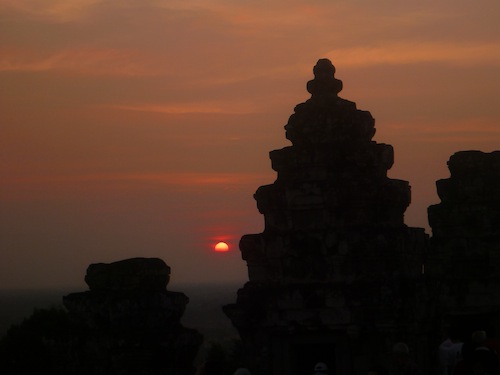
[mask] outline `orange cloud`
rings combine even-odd
[[[412,141],[441,144],[450,143],[461,143],[479,145],[483,145],[480,147],[487,150],[489,144],[494,144],[496,148],[500,137],[500,127],[490,119],[484,118],[471,118],[466,120],[456,121],[433,121],[428,119],[420,121],[416,120],[412,121],[407,120],[403,123],[392,123],[385,124],[383,131],[399,139],[411,139]]]
[[[461,65],[484,64],[491,64],[496,65],[500,63],[500,43],[460,44],[454,44],[443,42],[437,42],[433,43],[429,42],[413,43],[392,43],[377,47],[365,47],[341,48],[326,53],[326,56],[334,61],[339,65],[348,66],[365,66],[387,64],[392,65],[428,62],[440,62]]]
[[[65,71],[79,74],[125,76],[149,76],[159,74],[159,72],[140,59],[139,55],[136,51],[113,48],[108,49],[102,48],[81,48],[64,50],[45,57],[34,56],[34,53],[12,48],[9,49],[5,48],[0,52],[3,56],[0,60],[0,71],[24,71],[29,72],[52,71]]]
[[[137,182],[156,183],[166,186],[185,189],[190,187],[195,189],[212,187],[223,188],[236,188],[240,186],[251,185],[257,186],[262,183],[269,182],[269,173],[194,173],[187,172],[183,173],[106,173],[86,174],[70,176],[66,175],[54,175],[7,178],[4,181],[4,188],[22,186],[33,186],[37,185],[41,186],[52,185],[61,187],[70,186],[74,184],[99,183],[106,184],[113,183],[133,183]]]
[[[162,104],[125,105],[113,105],[107,106],[107,108],[130,111],[151,112],[157,113],[176,114],[204,113],[211,114],[248,114],[256,112],[254,106],[249,103],[241,102],[231,102],[230,105],[226,99],[225,101],[215,102],[210,102],[198,103],[194,102],[190,103]]]
[[[105,0],[52,0],[48,1],[32,0],[23,1],[15,0],[3,0],[2,5],[8,9],[12,9],[18,12],[21,12],[34,18],[44,19],[55,22],[65,22],[72,21],[83,18],[91,7],[99,3],[101,3]]]

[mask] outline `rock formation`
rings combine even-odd
[[[193,361],[203,337],[195,330],[185,328],[179,323],[189,299],[183,293],[166,291],[171,269],[160,259],[150,258],[134,258],[107,264],[93,264],[88,267],[85,279],[91,290],[81,293],[74,293],[64,297],[63,302],[69,313],[75,327],[75,337],[70,347],[74,355],[70,362],[72,367],[66,373],[85,374],[129,374],[140,375],[165,374],[184,375],[193,373]]]
[[[426,262],[426,275],[437,302],[436,309],[436,319],[446,325],[456,326],[461,332],[462,338],[467,339],[473,330],[485,330],[491,336],[500,334],[500,162],[500,151],[489,153],[477,151],[461,151],[451,156],[448,163],[451,177],[437,181],[437,189],[441,202],[428,208],[429,222],[433,232],[431,241],[432,250]]]
[[[410,187],[408,182],[386,177],[394,161],[392,146],[371,140],[375,133],[374,119],[369,112],[356,109],[356,103],[338,97],[343,83],[334,77],[335,68],[328,59],[320,59],[314,68],[314,79],[306,83],[311,99],[296,106],[285,128],[286,138],[292,142],[292,146],[270,152],[272,167],[278,174],[275,183],[259,187],[254,196],[260,213],[265,217],[264,233],[246,235],[241,238],[240,251],[248,266],[249,281],[238,293],[237,303],[223,307],[256,362],[256,374],[302,374],[311,372],[316,362],[326,362],[334,373],[364,374],[371,362],[387,362],[392,343],[405,340],[414,349],[424,333],[414,323],[420,313],[419,306],[422,259],[428,238],[422,228],[409,228],[404,223],[404,213],[410,202]]]

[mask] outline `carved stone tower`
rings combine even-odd
[[[477,151],[463,151],[453,154],[447,163],[451,174],[450,178],[438,180],[436,184],[441,203],[428,207],[429,221],[433,231],[431,242],[433,250],[426,262],[426,277],[437,302],[436,319],[445,326],[454,327],[461,339],[468,340],[472,331],[483,330],[491,337],[499,337],[500,333],[500,157],[500,151],[488,153]]]
[[[254,196],[259,210],[266,220],[263,233],[246,235],[241,238],[240,249],[248,267],[249,281],[238,293],[237,303],[223,307],[256,361],[255,370],[257,374],[311,374],[316,362],[324,362],[337,374],[365,374],[368,366],[375,362],[388,364],[393,343],[404,341],[416,352],[423,333],[415,323],[421,315],[419,304],[423,254],[427,243],[427,236],[422,228],[409,228],[404,223],[404,213],[410,202],[409,182],[387,178],[387,172],[393,164],[393,147],[371,140],[375,133],[374,120],[370,113],[356,108],[356,103],[338,97],[343,83],[334,77],[335,68],[328,59],[320,59],[314,68],[314,79],[306,83],[311,99],[296,106],[286,126],[286,137],[293,145],[270,153],[273,168],[278,174],[274,183],[260,187]]]

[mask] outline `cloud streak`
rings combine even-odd
[[[47,184],[58,186],[87,183],[93,184],[124,183],[158,183],[165,186],[184,188],[196,188],[211,187],[226,188],[243,186],[248,185],[255,185],[269,178],[269,173],[208,173],[180,172],[176,173],[106,173],[86,174],[70,176],[71,175],[46,175],[40,176],[18,177],[6,179],[3,187],[19,185],[34,185],[38,184],[42,185]]]
[[[152,76],[160,74],[160,71],[149,66],[139,55],[137,51],[121,49],[86,48],[64,50],[45,57],[35,56],[27,51],[22,51],[9,49],[5,49],[0,52],[3,56],[0,60],[0,72],[55,72],[88,75],[129,76]]]
[[[500,64],[500,43],[468,44],[454,44],[442,42],[423,43],[396,43],[375,47],[368,46],[364,47],[342,48],[332,51],[327,52],[325,56],[336,62],[337,64],[349,67],[362,67],[374,65],[387,65],[416,64],[429,62],[440,63],[445,63],[457,65],[495,65]]]
[[[256,111],[255,107],[249,103],[242,102],[238,103],[233,101],[229,106],[228,101],[222,102],[223,101],[215,102],[208,101],[203,103],[180,103],[176,104],[172,103],[168,104],[153,104],[131,105],[114,105],[106,106],[105,108],[120,110],[146,112],[170,114],[248,114],[255,113]]]
[[[2,4],[5,8],[31,18],[36,19],[44,20],[48,22],[54,22],[58,23],[73,22],[86,17],[90,9],[91,9],[96,5],[105,1],[101,0],[73,0],[69,1],[65,0],[52,0],[48,1],[40,0],[25,0],[21,1],[17,0],[2,0]]]

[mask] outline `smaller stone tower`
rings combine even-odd
[[[429,222],[433,232],[431,241],[432,251],[426,263],[426,277],[437,302],[436,319],[444,326],[455,326],[464,340],[468,339],[472,331],[485,330],[489,336],[500,337],[500,151],[488,153],[477,151],[460,151],[451,156],[447,164],[451,173],[450,178],[437,181],[437,191],[442,203],[428,207]]]
[[[92,375],[103,374],[158,375],[162,374],[187,375],[194,373],[193,361],[202,342],[202,336],[197,331],[184,327],[179,323],[189,299],[183,293],[166,291],[170,276],[170,268],[159,258],[132,258],[108,264],[93,264],[88,267],[85,279],[91,291],[70,294],[62,299],[75,325],[74,339],[70,344],[70,351],[73,357],[70,362],[73,367],[66,373]]]

